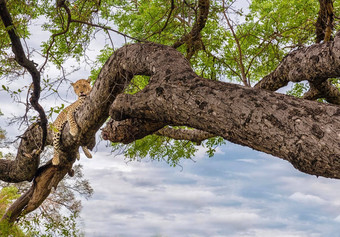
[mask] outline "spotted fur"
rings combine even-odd
[[[78,96],[78,100],[73,103],[67,107],[60,113],[55,121],[52,126],[53,134],[53,138],[54,156],[52,160],[52,165],[59,165],[60,161],[59,155],[61,150],[61,136],[62,130],[67,121],[69,122],[70,128],[70,134],[77,137],[79,129],[74,117],[74,113],[77,111],[84,102],[87,95],[91,92],[90,80],[81,79],[73,83],[71,83],[77,96]],[[83,151],[88,158],[93,158],[87,147],[82,147]],[[77,160],[80,157],[79,152],[77,154]]]

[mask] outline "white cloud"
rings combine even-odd
[[[300,202],[309,203],[320,204],[324,204],[327,202],[321,198],[317,196],[308,194],[304,194],[300,192],[296,192],[291,195],[288,197],[292,200]]]
[[[323,235],[319,233],[312,233],[307,230],[305,231],[288,230],[276,229],[252,229],[254,230],[243,232],[245,233],[241,233],[237,236],[242,237],[289,237],[322,237]]]
[[[256,164],[259,162],[257,160],[253,159],[237,159],[237,161],[248,163],[252,164]]]
[[[336,222],[340,222],[340,215],[339,215],[334,219]]]

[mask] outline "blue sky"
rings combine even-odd
[[[229,143],[220,149],[213,158],[205,157],[203,149],[198,152],[195,162],[188,160],[182,162],[182,167],[173,168],[164,163],[146,161],[136,162],[126,162],[122,156],[113,156],[104,151],[96,152],[92,161],[83,157],[84,173],[91,183],[95,191],[93,197],[89,200],[83,200],[82,223],[87,236],[272,236],[337,236],[340,230],[340,200],[338,188],[340,181],[316,177],[304,174],[296,170],[286,161],[240,146]]]

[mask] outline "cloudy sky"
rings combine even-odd
[[[113,156],[102,142],[91,160],[83,157],[80,161],[84,166],[84,174],[90,181],[95,192],[92,198],[82,202],[84,207],[81,213],[81,225],[87,236],[109,237],[116,236],[186,236],[190,237],[209,236],[240,236],[313,237],[338,236],[340,229],[340,181],[307,175],[296,170],[286,161],[243,147],[229,143],[221,147],[213,158],[208,158],[201,148],[193,160],[182,161],[181,166],[173,168],[165,163],[145,160],[138,162],[126,162],[122,156]],[[12,99],[4,92],[0,91],[1,104],[0,109],[5,115],[0,118],[0,126],[7,129],[9,137],[13,137],[21,133],[16,126],[7,127],[8,118],[12,115],[23,115],[23,107],[13,103]],[[40,25],[36,24],[33,38],[27,42],[31,48],[38,48],[42,39],[46,38],[46,34],[40,31]],[[90,67],[84,65],[81,70],[69,77],[70,81],[75,81],[81,77],[86,78],[89,74]],[[91,46],[93,51],[89,52],[89,57],[94,59],[96,53],[105,42],[98,36]],[[60,89],[61,97],[72,102],[75,97],[66,86]],[[61,104],[61,99],[50,97],[42,102],[46,109],[52,104]],[[48,73],[51,78],[62,74],[51,66]],[[11,83],[11,89],[22,86],[22,80]],[[123,38],[112,36],[116,42],[124,42]],[[25,84],[31,80],[28,76]]]
[[[84,158],[81,161],[84,166],[84,173],[90,180],[95,192],[91,199],[83,201],[84,208],[81,215],[86,236],[262,236],[337,236],[340,230],[340,193],[338,189],[340,181],[310,176],[297,171],[286,161],[236,145],[228,143],[212,158],[205,157],[203,149],[199,151],[195,158],[195,162],[189,160],[182,162],[182,167],[173,168],[164,163],[143,161],[139,162],[125,162],[123,157],[110,155],[109,151],[102,150],[94,154],[92,161]]]

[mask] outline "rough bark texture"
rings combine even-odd
[[[110,119],[106,124],[102,131],[102,137],[104,140],[108,140],[120,143],[128,144],[134,141],[142,138],[157,131],[165,126],[165,123],[142,119],[127,119],[123,121],[115,121]]]
[[[338,88],[333,85],[332,84],[329,80],[328,80],[321,83],[309,83],[310,87],[309,91],[305,93],[303,97],[304,99],[315,100],[320,98],[324,98],[327,102],[338,105],[340,105],[340,92]]]
[[[109,140],[113,142],[120,143],[128,144],[134,141],[142,138],[153,133],[157,135],[162,136],[168,137],[177,140],[187,140],[199,143],[209,138],[216,136],[216,135],[203,131],[195,129],[181,129],[168,127],[164,127],[166,124],[163,122],[158,122],[150,120],[144,119],[133,118],[131,119],[126,119],[122,121],[117,121],[110,119],[102,130],[102,138],[105,140]]]
[[[312,45],[312,46],[296,50],[287,55],[273,72],[262,79],[259,83],[255,85],[255,88],[259,88],[274,91],[288,84],[288,82],[295,82],[308,81],[314,83],[319,84],[325,81],[329,78],[333,78],[340,75],[340,35],[338,32],[334,40],[335,41]]]
[[[185,125],[217,135],[221,136],[230,141],[260,150],[288,160],[296,167],[305,172],[312,174],[339,178],[338,166],[339,152],[339,108],[335,106],[302,100],[278,94],[200,78],[192,71],[188,62],[175,50],[165,46],[150,44],[136,44],[123,47],[114,54],[104,66],[88,100],[84,105],[84,109],[77,113],[77,119],[82,132],[79,138],[75,140],[68,134],[68,126],[64,129],[63,138],[63,144],[68,150],[89,141],[104,122],[108,115],[108,109],[117,95],[121,93],[124,86],[134,75],[151,75],[150,85],[136,95],[120,95],[115,101],[112,108],[112,116],[116,119],[133,118],[148,119],[166,124],[179,125]],[[316,70],[313,64],[309,70]],[[334,56],[339,55],[339,51],[335,51]],[[334,75],[338,69],[332,68]]]
[[[33,211],[40,206],[43,201],[47,198],[50,193],[52,188],[56,188],[58,184],[64,177],[72,167],[73,162],[70,162],[66,165],[57,167],[55,166],[51,166],[51,163],[48,164],[39,168],[36,174],[32,184],[31,188],[13,203],[6,212],[2,218],[2,220],[7,220],[13,223],[22,214],[26,214]]]
[[[316,24],[315,25],[316,29],[315,34],[316,32],[316,43],[319,43],[324,40],[324,41],[328,41],[331,39],[331,35],[333,28],[334,15],[333,10],[333,4],[332,0],[319,0],[320,7]]]
[[[38,124],[32,124],[27,130],[21,137],[21,141],[18,149],[16,159],[12,161],[13,160],[0,159],[0,180],[7,182],[11,182],[15,183],[25,181],[32,181],[33,177],[34,177],[39,165],[40,159],[39,155],[34,151],[39,149],[41,146],[42,130]],[[47,144],[51,144],[51,136],[48,135]]]
[[[174,125],[185,125],[217,135],[235,143],[248,146],[261,151],[280,157],[289,161],[297,168],[306,173],[328,177],[339,178],[340,158],[339,146],[340,138],[340,109],[336,106],[298,99],[288,96],[257,89],[247,88],[232,84],[207,80],[199,77],[192,71],[188,62],[176,51],[164,46],[148,44],[127,46],[121,50],[126,53],[121,60],[123,69],[129,68],[132,74],[143,71],[145,75],[151,75],[150,84],[142,91],[134,95],[128,95],[122,94],[117,97],[111,108],[111,117],[116,120],[123,120],[129,118],[148,119]],[[312,64],[309,70],[316,69]],[[338,70],[333,68],[334,73]]]
[[[216,135],[201,130],[193,129],[180,129],[182,128],[177,129],[168,127],[164,127],[166,128],[161,129],[154,133],[157,135],[169,137],[176,140],[187,140],[198,143],[199,144],[203,141],[209,138],[217,136]]]
[[[200,41],[201,33],[200,34],[201,31],[204,27],[208,18],[210,4],[210,0],[199,0],[198,3],[198,14],[197,14],[195,22],[190,32],[184,35],[176,42],[173,45],[174,48],[177,48],[186,43],[189,51],[188,54],[192,55],[194,53],[190,51],[195,51],[195,49],[194,48],[196,44],[200,44],[201,43],[196,41]]]
[[[72,174],[71,170],[80,146],[94,147],[94,135],[107,119],[110,113],[112,118],[102,132],[103,138],[116,142],[128,143],[152,133],[177,139],[188,139],[199,143],[203,140],[213,136],[220,136],[232,142],[253,148],[287,160],[297,169],[310,174],[333,178],[340,178],[340,110],[338,106],[309,101],[267,91],[275,91],[290,82],[309,81],[311,88],[304,98],[313,99],[324,97],[331,103],[340,104],[340,93],[327,79],[340,76],[340,33],[330,42],[333,25],[333,8],[331,0],[320,0],[320,10],[317,28],[317,42],[323,38],[324,42],[294,51],[285,57],[277,68],[258,83],[255,89],[201,78],[193,72],[188,61],[175,49],[186,42],[188,50],[188,59],[200,46],[200,33],[208,19],[209,9],[209,0],[199,0],[197,17],[192,30],[171,47],[149,43],[128,45],[116,51],[104,65],[89,96],[75,115],[77,123],[80,128],[80,134],[76,137],[70,136],[68,123],[63,129],[61,138],[63,151],[60,155],[61,165],[53,166],[50,161],[39,168],[40,154],[45,142],[51,145],[51,140],[47,133],[47,121],[43,110],[38,102],[40,93],[40,75],[33,62],[28,60],[14,28],[4,0],[0,0],[0,14],[2,21],[7,28],[17,62],[28,70],[32,76],[34,89],[32,94],[31,103],[41,116],[40,126],[33,125],[23,134],[15,161],[0,159],[0,179],[7,182],[33,181],[31,188],[12,205],[3,217],[13,222],[22,214],[33,211],[41,204],[67,173]],[[134,95],[123,94],[124,89],[134,75],[142,75],[151,76],[149,85],[140,92]],[[68,15],[67,29],[55,35],[66,33],[70,22],[81,22],[73,19],[64,1],[60,1],[57,6],[64,7]],[[168,126],[189,126],[194,130],[174,129]]]

